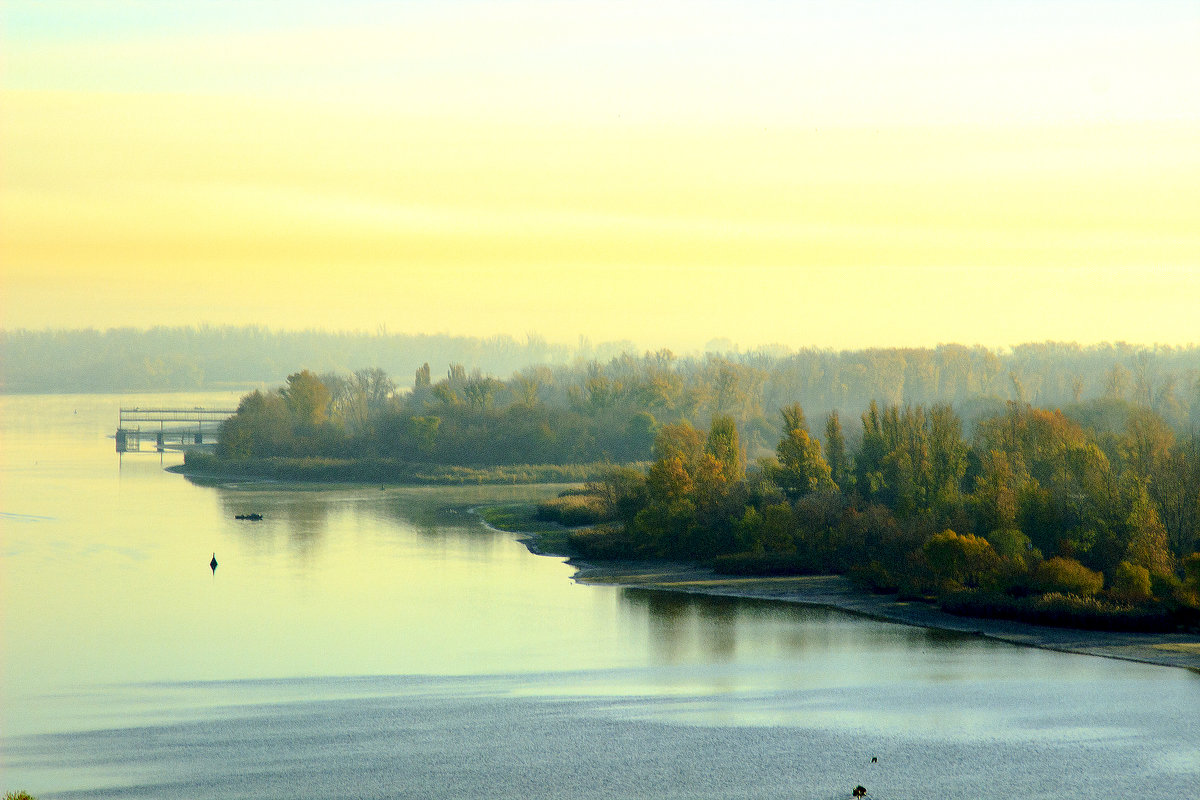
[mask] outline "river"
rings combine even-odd
[[[1179,798],[1200,788],[1200,675],[1183,670],[1044,651],[858,618],[830,610],[579,585],[562,560],[532,555],[512,536],[488,530],[466,508],[489,499],[535,497],[544,487],[418,489],[257,484],[205,486],[163,471],[179,454],[116,454],[112,437],[119,405],[220,406],[237,401],[233,394],[9,396],[0,398],[3,657],[0,791],[27,790],[38,797],[185,798],[845,798],[861,783],[873,798]],[[264,514],[261,523],[233,519],[249,511]]]

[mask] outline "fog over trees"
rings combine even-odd
[[[929,348],[880,348],[843,352],[773,346],[737,353],[728,340],[712,340],[706,354],[681,357],[666,351],[645,354],[627,342],[554,344],[533,333],[519,340],[504,335],[484,339],[441,334],[425,335],[272,331],[258,327],[179,327],[175,328],[0,332],[0,388],[9,393],[173,391],[271,386],[302,367],[320,375],[374,368],[387,372],[401,389],[437,381],[445,372],[454,390],[476,371],[499,382],[487,403],[503,408],[519,399],[568,409],[581,396],[593,407],[638,408],[660,419],[684,418],[703,425],[716,414],[728,414],[740,421],[754,446],[771,449],[779,409],[796,402],[815,420],[834,410],[856,416],[872,399],[882,404],[951,403],[968,423],[1010,400],[1045,407],[1060,407],[1096,399],[1125,401],[1152,408],[1175,430],[1186,430],[1200,421],[1200,346],[1141,346],[1116,342],[1089,346],[1053,342],[1024,344],[1000,351],[952,344]],[[430,365],[424,377],[412,377],[423,364]]]
[[[172,391],[239,388],[275,382],[302,364],[320,372],[353,370],[363,367],[377,367],[397,375],[410,375],[415,365],[460,363],[498,374],[506,374],[532,363],[563,364],[577,357],[606,359],[630,347],[629,342],[593,345],[584,339],[573,346],[551,343],[534,333],[519,340],[506,336],[479,338],[441,334],[419,335],[318,331],[274,331],[260,327],[201,327],[159,327],[148,329],[18,330],[0,331],[0,391],[8,393],[46,393]]]

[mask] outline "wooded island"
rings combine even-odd
[[[224,426],[216,456],[188,455],[188,471],[399,482],[437,475],[452,481],[565,480],[587,484],[541,506],[538,514],[574,528],[569,538],[573,551],[587,558],[670,559],[704,563],[733,574],[848,574],[874,590],[933,600],[956,613],[1074,626],[1134,630],[1166,630],[1196,626],[1200,617],[1200,440],[1195,433],[1200,397],[1194,367],[1173,370],[1149,357],[1105,365],[1077,347],[1077,369],[1005,370],[990,350],[949,346],[934,350],[799,354],[783,357],[678,359],[665,351],[559,368],[531,367],[503,381],[454,365],[435,383],[427,364],[418,369],[412,391],[403,394],[381,370],[363,370],[349,376],[295,372],[277,392],[251,392]],[[1065,391],[1071,402],[1049,409],[1031,400]]]

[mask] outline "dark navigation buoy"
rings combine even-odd
[[[867,791],[863,786],[859,785],[855,787],[851,795],[856,798],[865,798]]]
[[[215,557],[215,551],[209,565],[215,576],[215,571],[218,565],[218,563]]]

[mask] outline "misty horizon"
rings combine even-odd
[[[120,335],[144,335],[162,332],[255,332],[267,335],[316,335],[329,337],[439,339],[488,342],[510,342],[522,346],[540,347],[583,352],[598,351],[606,354],[652,352],[667,349],[680,356],[714,353],[756,353],[779,354],[816,350],[836,353],[880,349],[934,349],[944,346],[982,347],[997,353],[1009,352],[1028,345],[1051,345],[1082,348],[1109,347],[1134,350],[1188,349],[1200,346],[1200,334],[1176,340],[1114,338],[1084,339],[1033,338],[997,342],[966,338],[908,342],[884,339],[859,345],[823,345],[813,342],[745,341],[719,333],[700,340],[667,339],[599,338],[583,332],[555,338],[533,328],[517,333],[504,331],[476,334],[445,329],[427,330],[392,330],[385,324],[354,327],[317,326],[276,326],[256,323],[226,324],[199,322],[194,324],[0,326],[0,336],[82,334],[105,336]]]

